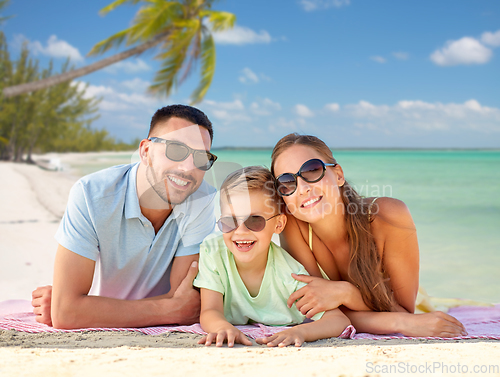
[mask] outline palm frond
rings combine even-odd
[[[193,105],[202,101],[210,86],[215,72],[216,60],[216,55],[215,44],[212,36],[209,32],[205,34],[202,44],[201,63],[201,80],[198,86],[194,91],[191,96],[191,101]]]
[[[183,63],[183,72],[180,76],[178,81],[178,85],[180,85],[189,77],[193,70],[193,66],[199,58],[201,50],[201,45],[202,33],[200,28],[196,33],[193,41],[190,46],[188,53],[189,57],[187,63]]]
[[[124,4],[128,3],[132,5],[134,5],[140,2],[142,0],[115,0],[115,1],[100,10],[99,13],[101,16],[105,16],[107,14],[111,11]]]
[[[155,58],[163,61],[162,67],[155,76],[153,84],[148,88],[151,93],[170,95],[174,87],[177,87],[177,78],[186,58],[192,40],[197,30],[187,29],[189,30],[176,30],[169,35],[169,42],[166,42],[163,47],[166,51],[156,56]]]
[[[208,10],[200,11],[200,17],[207,18],[211,25],[211,29],[214,31],[221,31],[233,28],[236,21],[236,16],[233,14],[228,12]]]
[[[172,27],[173,22],[182,12],[180,4],[176,2],[168,2],[160,0],[149,0],[155,3],[153,7],[144,7],[139,10],[133,21],[134,29],[134,33],[131,33],[128,42],[131,44],[141,41],[143,42],[165,32],[168,28]]]
[[[114,47],[119,47],[129,35],[134,31],[133,27],[123,30],[100,42],[93,46],[91,50],[88,54],[88,56],[92,56],[102,54]]]

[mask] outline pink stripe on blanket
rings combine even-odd
[[[202,335],[206,334],[202,329],[200,324],[196,324],[188,326],[159,326],[139,328],[86,328],[70,330],[61,330],[36,322],[36,317],[32,312],[31,302],[23,300],[12,300],[8,301],[0,302],[0,329],[5,330],[14,330],[31,333],[38,333],[49,332],[53,333],[60,332],[70,333],[72,332],[95,331],[129,331],[138,332],[149,335],[157,335],[169,332],[182,332],[198,334]],[[285,326],[266,326],[259,323],[254,325],[236,326],[246,335],[254,339],[270,336],[285,329],[290,328]],[[340,336],[343,338],[351,338],[355,333],[354,327],[348,326]]]
[[[59,330],[36,322],[30,302],[25,300],[0,301],[0,329],[7,330],[14,330],[32,333],[51,332],[69,332],[96,331],[129,331],[138,332],[149,335],[157,335],[168,332],[182,332],[198,334],[205,334],[199,324],[188,326],[159,326],[139,328],[87,328],[71,330]],[[495,339],[500,340],[500,303],[494,307],[460,307],[450,309],[449,314],[455,317],[464,324],[469,335],[451,338],[428,337],[424,339],[441,339],[445,340],[464,339]],[[254,339],[269,336],[289,328],[287,327],[266,326],[261,324],[237,326],[244,334]],[[423,338],[406,337],[401,334],[378,335],[363,333],[357,333],[353,326],[348,326],[339,337],[346,339],[421,339]]]

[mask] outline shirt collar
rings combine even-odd
[[[125,203],[125,216],[127,219],[136,218],[141,218],[142,214],[140,208],[139,201],[137,193],[137,174],[138,168],[140,163],[136,163],[128,172],[128,181],[126,190]]]

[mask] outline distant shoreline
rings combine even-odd
[[[339,148],[333,147],[329,148],[336,151],[489,151],[500,152],[500,148],[428,148],[408,147],[410,148],[396,147],[391,148],[389,147],[384,147],[376,148],[372,147],[368,148],[362,147],[343,147]],[[249,151],[272,150],[274,147],[233,147],[226,146],[222,147],[215,147],[210,150],[216,151],[220,150],[223,151],[227,150],[228,151]]]

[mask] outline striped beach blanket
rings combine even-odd
[[[127,331],[138,332],[149,335],[157,335],[169,332],[182,332],[198,334],[205,334],[200,325],[196,324],[188,326],[158,326],[138,328],[87,328],[68,330],[62,330],[38,323],[32,311],[31,303],[26,300],[11,300],[0,302],[0,330],[14,330],[31,333],[58,332],[109,331]],[[425,339],[446,339],[450,340],[463,339],[495,339],[500,340],[500,303],[495,306],[489,307],[462,306],[450,309],[449,313],[463,323],[469,335],[452,338],[429,337]],[[289,327],[266,326],[261,324],[253,324],[255,325],[236,326],[246,335],[254,339],[269,336],[284,330]],[[364,333],[357,333],[353,326],[348,326],[338,338],[351,339],[397,339],[401,338],[412,339],[419,339],[404,336],[400,334],[377,335]]]

